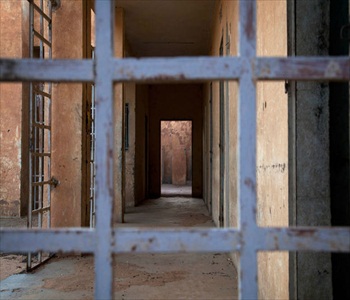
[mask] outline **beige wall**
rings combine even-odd
[[[28,84],[14,83],[1,83],[0,86],[0,216],[14,216],[25,215],[26,211],[28,192],[28,186],[26,182],[21,186],[21,177],[28,181],[28,158],[26,154],[28,150],[28,107],[24,106],[22,111],[22,96],[23,98],[23,103],[27,103],[26,99],[28,88]],[[0,57],[5,58],[17,58],[28,57],[28,36],[26,32],[28,30],[28,5],[27,1],[2,0],[0,3]]]
[[[136,87],[135,83],[128,83],[124,85],[125,96],[124,94],[124,102],[129,104],[129,145],[128,150],[125,150],[125,203],[126,207],[130,207],[135,206],[135,125],[135,121],[136,113],[135,115],[136,97]]]
[[[82,197],[82,152],[82,128],[83,96],[83,84],[53,83],[52,118],[52,176],[56,177],[60,183],[56,188],[52,190],[52,216],[51,223],[52,227],[78,227],[82,225],[82,209],[81,205]],[[84,56],[83,49],[83,1],[79,0],[73,1],[63,0],[60,8],[53,15],[53,57],[58,59],[80,59]],[[68,130],[67,124],[70,125]]]
[[[257,85],[257,165],[258,199],[257,221],[260,226],[288,226],[288,123],[287,96],[284,92],[284,82],[262,82]],[[237,100],[238,95],[237,82],[224,82],[225,114],[225,157],[224,202],[224,225],[237,226],[237,156]],[[205,161],[204,165],[206,189],[205,199],[208,206],[212,206],[212,214],[215,223],[219,225],[220,204],[219,200],[220,190],[220,115],[219,82],[212,82],[213,145],[213,166],[212,185],[209,180],[210,110],[209,96],[210,92],[210,85],[206,83],[205,92],[205,120],[204,145]],[[287,56],[286,1],[268,1],[258,1],[258,51],[258,55],[273,56]],[[259,299],[285,299],[289,298],[288,253],[260,253],[258,257],[259,271]],[[223,54],[237,55],[238,43],[238,1],[218,1],[215,13],[215,18],[213,26],[211,55],[219,56],[220,43],[223,38]],[[237,256],[233,255],[234,261],[237,265]],[[212,197],[212,205],[208,202]],[[229,43],[229,49],[225,48]]]
[[[258,99],[257,104],[258,125],[257,130],[257,170],[258,198],[257,221],[260,226],[275,226],[288,227],[288,102],[288,98],[284,90],[284,81],[278,82],[260,82],[257,86]],[[287,56],[287,36],[286,1],[270,1],[258,1],[258,9],[257,54],[261,56]],[[288,252],[267,252],[259,254],[258,266],[259,298],[264,299],[285,299],[289,298]]]
[[[192,120],[193,136],[193,168],[192,195],[195,197],[202,197],[202,107],[203,96],[202,95],[202,85],[196,84],[175,84],[171,85],[151,85],[149,89],[149,120],[150,124],[149,137],[149,163],[150,197],[160,197],[161,168],[160,161],[161,157],[160,152],[160,120]]]

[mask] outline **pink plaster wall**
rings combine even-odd
[[[191,181],[192,177],[192,121],[161,121],[161,152],[162,160],[161,158],[162,168],[162,184],[166,183],[178,185],[185,185],[187,181]]]

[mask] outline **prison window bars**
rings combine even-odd
[[[292,227],[286,228],[268,227],[258,227],[256,220],[256,203],[257,199],[256,182],[256,84],[257,80],[327,80],[350,81],[350,57],[292,57],[284,58],[272,57],[266,58],[256,57],[256,1],[240,0],[239,17],[239,57],[156,58],[150,59],[118,59],[113,57],[113,1],[96,1],[96,60],[63,60],[40,61],[0,59],[0,81],[55,81],[95,82],[96,91],[96,132],[100,132],[96,138],[96,229],[77,229],[79,228],[42,230],[11,230],[1,229],[0,234],[0,251],[6,252],[47,251],[74,251],[95,253],[95,299],[111,299],[113,295],[113,273],[112,258],[114,253],[133,252],[137,253],[229,252],[238,251],[240,260],[239,285],[239,299],[256,299],[258,295],[257,270],[257,251],[305,251],[350,252],[350,227]],[[238,147],[239,162],[238,183],[239,215],[238,228],[168,229],[112,228],[113,196],[113,116],[111,108],[113,104],[113,82],[172,82],[205,81],[211,80],[239,80]]]

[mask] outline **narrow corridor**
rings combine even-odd
[[[207,254],[124,254],[115,256],[115,276],[114,283],[115,299],[237,299],[237,272],[231,260],[227,254],[219,253],[209,253]],[[20,274],[11,276],[0,282],[1,299],[93,299],[93,289],[94,273],[93,256],[82,256],[80,257],[60,257],[52,259],[48,264],[31,274]],[[126,223],[120,226],[171,227],[210,227],[214,226],[202,199],[178,197],[148,200],[142,205],[129,209],[125,217]]]

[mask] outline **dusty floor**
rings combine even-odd
[[[173,197],[177,196],[186,197],[191,197],[192,193],[192,189],[191,182],[187,182],[189,183],[186,185],[181,185],[163,184],[161,186],[161,195],[164,197]]]
[[[237,273],[230,259],[226,254],[218,253],[211,253],[207,254],[129,254],[117,255],[114,260],[115,268],[115,276],[114,283],[115,299],[232,299],[237,298]],[[13,275],[0,282],[0,299],[93,299],[93,283],[94,275],[93,256],[80,256],[76,257],[54,258],[49,263],[30,274]],[[214,226],[201,199],[185,198],[175,197],[177,198],[163,198],[147,201],[144,205],[130,209],[126,215],[126,223],[121,226],[184,226],[207,227]]]

